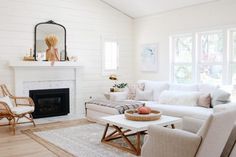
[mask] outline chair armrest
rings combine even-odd
[[[199,130],[201,126],[202,126],[205,121],[206,120],[196,119],[198,118],[187,117],[183,117],[183,127],[182,129],[186,131],[191,132],[196,134]]]
[[[154,157],[158,156],[163,157],[194,157],[197,151],[201,141],[201,137],[195,134],[181,130],[167,128],[155,125],[149,127],[148,131],[148,135],[144,144],[142,148],[142,157]]]
[[[224,111],[229,109],[236,108],[236,103],[235,102],[231,102],[231,103],[222,104],[214,106],[213,111],[215,112],[213,113]]]
[[[22,97],[10,96],[10,98],[14,99],[16,106],[35,106],[34,102],[33,101],[30,97]]]
[[[12,114],[11,110],[8,105],[4,102],[0,101],[0,115],[3,114]]]

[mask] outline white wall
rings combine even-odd
[[[10,87],[13,92],[14,89],[13,70],[8,67],[8,60],[21,60],[26,53],[29,53],[29,49],[33,47],[34,27],[37,23],[52,20],[65,26],[67,30],[67,46],[68,55],[79,55],[79,61],[83,67],[81,70],[81,91],[83,101],[87,99],[91,96],[95,97],[102,96],[103,92],[108,91],[112,83],[108,79],[108,77],[102,75],[101,50],[101,35],[108,35],[117,38],[120,46],[120,68],[119,72],[121,80],[124,80],[130,82],[134,80],[134,75],[130,75],[133,70],[133,20],[98,0],[16,0],[0,0],[0,83],[5,83]]]
[[[151,16],[135,20],[134,24],[135,30],[135,41],[136,67],[136,79],[145,79],[160,80],[164,80],[169,81],[169,36],[178,33],[182,33],[194,31],[204,31],[210,29],[219,28],[223,27],[227,25],[236,25],[236,17],[235,19],[236,11],[236,0],[220,0],[215,2],[201,5],[184,8],[154,16]],[[158,65],[158,72],[154,73],[140,72],[140,53],[142,45],[149,43],[159,43]]]

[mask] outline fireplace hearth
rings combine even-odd
[[[33,100],[35,104],[35,110],[33,114],[34,119],[35,118],[39,118],[55,116],[67,115],[69,112],[69,88],[63,88],[61,89],[51,89],[35,90],[31,90],[29,91],[29,95]]]

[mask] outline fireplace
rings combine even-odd
[[[35,104],[35,110],[33,114],[34,119],[35,118],[39,118],[55,116],[67,115],[69,112],[69,88],[64,88],[62,89],[51,89],[35,90],[31,90],[29,91],[29,95],[33,100]]]

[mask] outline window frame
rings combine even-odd
[[[234,50],[233,51],[234,46],[233,42],[234,42],[233,38],[233,34],[236,33],[236,28],[232,28],[234,29],[229,29],[227,33],[228,37],[228,50],[229,54],[228,61],[229,62],[228,67],[228,82],[231,84],[233,84],[233,71],[232,66],[235,65],[236,65],[236,59],[235,61],[233,60],[234,54],[233,56]]]
[[[195,63],[194,65],[195,59],[195,46],[194,42],[195,42],[194,34],[192,33],[184,33],[182,34],[177,34],[170,37],[170,59],[171,57],[170,62],[171,64],[170,69],[171,67],[170,74],[171,77],[170,78],[171,82],[178,83],[175,79],[175,66],[181,66],[185,65],[188,66],[192,66],[192,81],[191,81],[192,83],[195,82]],[[181,37],[191,37],[192,39],[192,51],[191,53],[192,57],[192,61],[190,62],[176,62],[175,59],[175,54],[176,56],[175,51],[176,53],[175,40],[176,38],[180,38]]]
[[[170,65],[170,70],[169,74],[170,82],[172,82],[176,83],[174,74],[174,66],[179,64],[175,62],[174,57],[175,53],[174,44],[174,37],[184,36],[192,34],[193,38],[193,58],[192,65],[193,69],[192,73],[193,83],[200,83],[201,81],[200,74],[200,70],[201,66],[207,65],[211,66],[212,65],[218,65],[222,66],[222,78],[221,82],[216,85],[227,85],[232,84],[233,71],[232,66],[236,64],[236,59],[234,62],[233,59],[233,33],[231,32],[236,32],[236,26],[226,26],[221,28],[205,29],[205,31],[193,30],[195,31],[190,31],[187,33],[185,32],[181,33],[181,32],[174,34],[169,37],[169,43],[170,57],[169,61]],[[223,36],[223,52],[222,57],[223,57],[221,62],[202,62],[200,61],[201,57],[200,55],[201,43],[201,35],[207,33],[211,33],[209,34],[215,33],[219,33],[217,32],[221,32]],[[188,63],[185,65],[189,65]]]
[[[196,32],[196,41],[197,39],[196,47],[197,57],[197,62],[196,60],[197,66],[196,73],[197,79],[196,83],[203,83],[205,82],[201,82],[200,72],[201,66],[222,66],[222,76],[221,83],[219,84],[224,84],[226,78],[224,72],[225,67],[226,53],[225,48],[225,44],[227,41],[225,42],[225,33],[223,29],[219,30],[218,28],[217,30],[213,30],[201,32]],[[222,33],[223,39],[223,48],[222,61],[220,62],[201,62],[201,53],[202,49],[201,42],[201,38],[203,34],[213,34],[216,33]]]
[[[101,42],[102,60],[101,58],[102,62],[102,74],[105,76],[107,76],[114,73],[117,73],[119,68],[119,54],[120,48],[119,43],[117,39],[113,37],[105,36],[106,37],[102,37]],[[110,69],[112,70],[106,69],[105,68],[105,56],[106,58],[105,53],[105,42],[116,42],[117,46],[117,52],[116,57],[117,55],[116,62],[117,62],[116,69]]]

